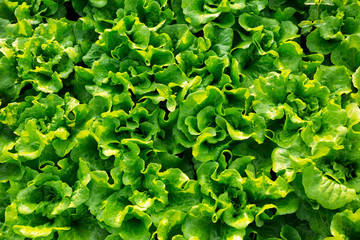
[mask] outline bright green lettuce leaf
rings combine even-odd
[[[345,210],[345,211],[335,214],[331,223],[331,227],[330,227],[332,235],[336,238],[339,239],[351,239],[354,237],[356,237],[360,230],[359,227],[359,210],[353,213],[351,210]]]
[[[207,10],[206,8],[205,1],[201,0],[197,0],[194,2],[186,0],[182,2],[182,6],[185,17],[185,20],[191,24],[196,27],[199,27],[200,25],[205,24],[217,18],[221,13],[221,9],[222,7],[220,3],[219,9],[214,8],[215,12],[210,10],[212,9]]]
[[[327,86],[332,93],[340,94],[347,93],[351,91],[351,82],[350,73],[346,67],[342,66],[332,66],[330,67],[320,66],[317,70],[314,76],[314,80],[316,80],[323,84],[325,86]]]
[[[320,203],[323,207],[331,210],[343,207],[346,204],[356,199],[356,194],[355,190],[347,187],[339,183],[334,179],[329,178],[328,176],[324,176],[320,170],[313,166],[309,166],[303,169],[303,178],[302,180],[304,187],[306,195],[311,199],[313,199]]]
[[[239,23],[241,27],[242,27],[247,31],[260,31],[263,29],[274,31],[274,32],[279,31],[280,27],[278,21],[276,21],[276,20],[258,16],[245,13],[239,17]]]
[[[295,43],[297,42],[288,41],[288,42],[283,43],[279,46],[278,50],[279,56],[278,65],[279,63],[279,69],[289,69],[293,71],[296,71],[302,59],[302,55],[303,51],[299,44]]]
[[[248,192],[250,197],[255,200],[261,200],[269,198],[272,199],[284,198],[286,195],[292,191],[291,187],[289,186],[283,178],[279,177],[274,181],[265,175],[257,177],[254,176],[254,173],[246,169],[245,171],[248,177],[244,185],[244,189]]]
[[[360,153],[360,125],[359,60],[360,6],[357,0],[292,0],[89,0],[48,0],[30,1],[0,0],[0,239],[63,239],[118,240],[127,239],[196,240],[217,239],[235,240],[266,239],[357,239],[359,233]]]
[[[355,71],[359,66],[360,62],[358,61],[360,52],[360,46],[359,44],[360,36],[356,34],[353,34],[341,42],[341,44],[332,52],[331,56],[331,60],[335,65],[344,66],[351,70],[351,71]]]
[[[282,103],[284,102],[287,94],[286,90],[286,86],[288,81],[287,73],[279,74],[272,72],[266,77],[261,77],[255,80],[253,84],[250,89],[251,95],[253,95],[255,99],[253,102],[253,106],[256,113],[264,117],[269,119],[273,119],[282,118],[284,114]]]
[[[332,52],[339,44],[337,41],[331,40],[326,40],[321,37],[319,29],[318,28],[312,32],[307,36],[306,41],[306,45],[309,49],[311,52],[324,54],[328,54]]]

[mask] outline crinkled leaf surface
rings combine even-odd
[[[0,0],[0,240],[50,239],[71,240],[223,240],[277,239],[288,240],[342,240],[359,239],[360,188],[360,3],[355,0],[88,0],[42,0],[32,1]]]

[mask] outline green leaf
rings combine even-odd
[[[283,43],[279,46],[278,51],[279,55],[278,66],[279,64],[279,69],[289,69],[293,71],[297,70],[302,58],[303,51],[299,44],[295,43],[297,42],[288,41],[288,42]]]
[[[299,37],[298,32],[298,28],[293,22],[289,21],[281,21],[280,24],[281,28],[280,29],[280,42],[286,42],[287,40],[291,40]]]
[[[331,67],[324,66],[320,66],[317,70],[314,76],[314,80],[316,80],[328,87],[331,92],[337,94],[349,93],[351,90],[351,79],[349,70],[346,67],[342,66],[329,66]]]
[[[220,57],[228,55],[231,49],[234,35],[233,30],[230,28],[221,28],[211,25],[213,24],[208,23],[204,28],[204,37],[205,39],[210,41],[212,46],[211,47],[212,50]]]
[[[183,212],[174,210],[171,210],[167,211],[163,214],[158,226],[157,231],[157,235],[160,240],[164,240],[167,239],[170,234],[171,230],[172,230],[176,227],[181,225],[183,222],[186,215]]]
[[[288,80],[287,74],[285,73],[280,75],[271,71],[266,78],[262,77],[256,79],[250,89],[251,95],[253,95],[255,99],[253,102],[254,109],[257,114],[266,118],[273,119],[281,118],[284,114],[282,104],[285,99],[287,94],[286,87]]]
[[[180,110],[177,125],[178,129],[182,131],[186,136],[190,140],[194,140],[189,131],[185,123],[185,119],[189,116],[194,116],[200,112],[203,108],[209,105],[216,108],[220,106],[220,104],[224,101],[224,97],[222,92],[218,88],[214,87],[209,87],[205,89],[207,90],[198,91],[194,93],[188,95],[185,101],[180,104]]]
[[[311,165],[312,166],[305,167],[302,174],[303,176],[302,182],[305,190],[306,195],[311,199],[315,200],[319,203],[325,208],[333,210],[333,209],[337,209],[342,207],[346,204],[356,199],[356,194],[355,190],[347,187],[339,183],[335,180],[323,175],[323,173],[317,168]]]
[[[5,97],[14,98],[17,94],[15,86],[16,83],[18,78],[13,57],[9,58],[4,56],[0,59],[0,86],[1,84],[0,91],[0,95]]]
[[[359,42],[360,40],[360,36],[356,34],[352,35],[351,35],[341,42],[341,44],[336,48],[334,50],[331,55],[331,60],[335,65],[344,66],[351,70],[352,71],[356,71],[360,64],[359,60],[360,52],[360,46]]]
[[[94,7],[101,8],[107,5],[107,0],[90,0],[90,2]]]
[[[0,166],[0,180],[1,182],[5,181],[14,180],[21,180],[23,173],[24,175],[24,170],[22,167],[15,163],[7,162],[3,163],[3,161]]]
[[[360,210],[355,211],[357,212],[351,212],[353,211],[347,209],[346,211],[336,213],[333,218],[331,224],[330,229],[333,236],[338,239],[351,239],[359,234],[360,230],[359,225],[360,218],[359,213],[360,215]]]
[[[261,31],[264,29],[269,30],[274,32],[278,32],[280,30],[280,26],[279,22],[274,19],[267,18],[255,15],[253,15],[246,13],[242,13],[239,18],[239,25],[247,31]]]
[[[85,238],[91,240],[96,240],[105,239],[107,235],[108,237],[108,232],[100,227],[95,219],[89,214],[85,214],[81,216],[79,216],[80,218],[73,222],[71,226],[71,229],[64,231],[58,231],[60,240],[72,239],[77,240],[83,239]]]
[[[332,52],[339,44],[338,42],[331,40],[328,41],[322,38],[320,34],[319,29],[317,28],[307,36],[306,41],[306,45],[311,52],[324,54],[328,54]]]
[[[250,197],[255,200],[272,199],[276,199],[283,198],[292,191],[291,187],[289,186],[283,178],[279,177],[274,181],[268,177],[264,175],[264,174],[258,177],[254,176],[254,175],[251,171],[245,170],[246,174],[247,174],[248,178],[244,184],[244,190],[248,192],[249,196]]]
[[[20,133],[20,138],[16,141],[15,148],[18,152],[19,156],[25,157],[27,159],[34,159],[40,156],[44,148],[47,143],[48,138],[45,134],[44,136],[37,128],[36,121],[37,120],[33,119],[27,122],[24,128]]]
[[[292,227],[288,225],[284,225],[281,230],[280,236],[285,240],[291,240],[289,239],[300,240],[301,238],[301,237],[295,228]]]
[[[185,17],[185,20],[191,24],[196,27],[198,27],[203,24],[205,24],[217,18],[221,13],[222,12],[218,10],[214,13],[203,11],[204,4],[204,0],[197,0],[193,1],[187,0],[183,0],[182,3],[181,8],[182,6]]]
[[[216,236],[218,231],[219,225],[212,223],[212,218],[214,214],[214,210],[210,206],[203,204],[199,204],[201,205],[194,206],[189,214],[185,219],[185,221],[182,227],[182,232],[184,233],[184,237],[188,239],[192,238],[197,239],[207,238],[206,239]],[[205,224],[208,228],[202,228]]]
[[[352,83],[355,88],[359,89],[360,87],[360,67],[358,67],[355,72],[352,76]]]
[[[70,229],[70,227],[51,227],[43,226],[35,227],[18,225],[14,225],[13,230],[14,228],[14,232],[22,236],[29,238],[33,238],[46,237],[50,235],[54,230],[66,231]]]

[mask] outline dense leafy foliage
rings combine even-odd
[[[360,3],[356,0],[73,0],[0,0],[0,239],[120,240],[173,239],[207,240],[212,239],[354,240],[360,237],[360,94]]]

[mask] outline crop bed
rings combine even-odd
[[[360,240],[360,93],[360,2],[355,0],[56,0],[0,0],[0,240],[150,240],[300,240]]]

